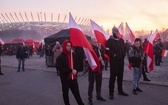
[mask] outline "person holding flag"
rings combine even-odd
[[[128,96],[128,94],[123,91],[122,83],[123,79],[124,63],[124,59],[126,55],[126,49],[124,44],[124,40],[118,37],[119,31],[116,27],[113,27],[112,30],[113,35],[107,40],[106,45],[106,54],[110,56],[110,73],[109,90],[109,99],[113,100],[114,98],[113,94],[114,92],[114,86],[116,78],[117,76],[118,90],[118,94],[124,96]]]
[[[100,46],[95,38],[93,38],[92,37],[91,42],[92,47],[96,54],[99,58],[99,59],[101,66],[100,65],[101,72],[95,71],[91,71],[93,70],[89,69],[89,73],[88,76],[89,74],[89,79],[87,80],[89,80],[88,95],[89,105],[90,105],[94,104],[92,102],[92,96],[94,85],[94,81],[96,81],[96,86],[97,100],[103,101],[107,101],[101,96],[101,92],[102,78],[102,71],[105,64],[104,65],[104,60],[102,59],[106,58],[104,56],[104,50],[100,48]]]
[[[69,40],[65,40],[63,43],[62,48],[63,51],[62,52],[57,58],[56,62],[56,66],[60,73],[60,75],[62,86],[63,97],[65,105],[70,105],[69,98],[68,93],[69,95],[69,88],[72,92],[72,93],[74,96],[78,104],[79,105],[84,105],[84,104],[79,93],[79,89],[77,79],[77,70],[79,70],[78,68],[78,64],[76,63],[78,63],[75,55],[72,51],[72,44]]]
[[[130,48],[129,53],[129,62],[133,68],[133,94],[136,95],[137,95],[137,91],[139,92],[143,92],[139,87],[139,81],[142,73],[142,69],[143,65],[144,55],[143,51],[141,47],[141,39],[137,38],[136,38],[134,42],[134,45]]]

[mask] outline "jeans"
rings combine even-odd
[[[20,71],[21,63],[22,65],[22,70],[24,70],[24,66],[25,58],[18,58],[18,71]]]
[[[51,66],[52,64],[52,56],[46,56],[46,64],[47,66]]]
[[[133,89],[136,89],[139,85],[139,81],[142,73],[142,69],[137,67],[133,67]]]

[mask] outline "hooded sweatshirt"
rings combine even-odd
[[[72,74],[72,70],[77,68],[74,68],[75,64],[74,63],[74,57],[72,52],[67,52],[66,47],[67,44],[70,43],[71,43],[72,46],[72,43],[70,41],[66,40],[65,42],[64,40],[62,47],[63,51],[59,57],[56,59],[58,60],[56,64],[56,65],[60,72],[61,79],[66,79],[64,78],[68,79],[73,80],[77,78],[77,76]],[[64,77],[67,76],[68,76],[68,78]]]

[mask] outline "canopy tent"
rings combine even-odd
[[[23,42],[28,46],[33,46],[33,43],[36,42],[32,39],[28,39]]]
[[[70,29],[66,29],[59,31],[59,32],[45,38],[44,39],[45,44],[55,45],[55,42],[58,41],[62,44],[64,41],[64,40],[68,39],[69,41],[70,37]],[[90,41],[91,39],[91,37],[87,35],[85,35],[88,40]]]
[[[23,43],[25,41],[22,39],[15,39],[11,42],[16,43]]]

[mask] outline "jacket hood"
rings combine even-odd
[[[71,47],[72,47],[72,43],[68,40],[66,40],[63,42],[62,49],[63,47],[63,51],[65,54],[69,54],[69,52],[67,52],[66,47],[67,44],[70,43],[71,43]]]

